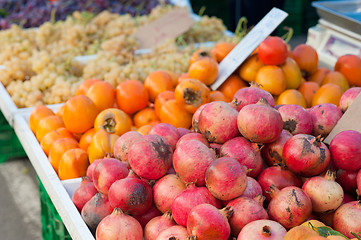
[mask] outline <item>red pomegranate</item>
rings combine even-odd
[[[245,190],[241,196],[244,197],[252,198],[252,199],[259,195],[262,195],[262,188],[258,181],[251,177],[248,177],[247,175],[247,186]]]
[[[88,176],[86,176],[82,178],[81,184],[79,188],[75,190],[74,194],[72,196],[72,200],[74,204],[77,208],[80,213],[82,209],[85,204],[98,192],[93,183]]]
[[[220,157],[230,157],[237,160],[241,165],[246,166],[249,171],[247,175],[256,178],[261,171],[263,167],[263,161],[259,149],[255,147],[255,144],[250,142],[250,141],[243,137],[236,137],[229,140],[223,144],[220,150]]]
[[[152,134],[161,136],[165,138],[171,146],[173,151],[174,151],[177,142],[180,137],[180,135],[177,129],[177,128],[170,124],[166,123],[158,123],[152,127],[148,133],[148,134]]]
[[[129,163],[132,169],[137,175],[141,177],[149,180],[153,180],[158,179],[166,174],[172,165],[172,160],[173,152],[171,146],[167,140],[163,137],[158,135],[144,135],[139,138],[129,149],[128,158]]]
[[[237,240],[282,240],[285,235],[287,231],[281,224],[275,221],[262,219],[263,220],[256,220],[249,223],[245,226],[243,228],[238,236]]]
[[[279,190],[276,187],[272,186],[270,188],[270,193],[272,198],[268,206],[268,212],[270,219],[277,221],[283,226],[287,229],[294,227],[299,225],[308,219],[311,214],[312,210],[312,205],[311,201],[309,197],[301,188],[293,186],[289,186]]]
[[[291,137],[285,144],[283,150],[283,157],[287,167],[292,171],[306,177],[314,176],[322,173],[326,169],[329,164],[331,159],[330,152],[326,145],[317,138],[311,135],[303,134],[298,134]]]
[[[316,136],[321,135],[325,137],[329,134],[342,116],[343,115],[341,110],[335,105],[330,103],[323,103],[314,106],[308,110],[312,118],[313,124],[313,128],[312,135]]]
[[[361,200],[357,201],[354,201],[344,204],[336,210],[333,220],[333,228],[349,238],[354,238],[355,236],[351,233],[355,233],[358,237],[361,237]]]
[[[210,165],[207,169],[205,177],[206,186],[213,196],[221,200],[230,200],[235,198],[241,195],[245,190],[247,186],[247,174],[245,166],[240,165],[238,161],[232,158],[228,157],[221,157],[214,161]]]
[[[122,161],[127,161],[128,159],[128,153],[130,148],[132,144],[142,136],[139,132],[135,131],[129,131],[123,134],[115,141],[113,149],[114,156]]]
[[[160,232],[172,226],[175,226],[176,224],[174,221],[170,212],[166,212],[161,216],[155,217],[149,221],[146,225],[144,229],[144,240],[152,240],[156,239]]]
[[[329,147],[334,164],[339,168],[344,170],[351,171],[358,171],[361,167],[361,133],[353,130],[347,130],[339,133],[332,139]]]
[[[219,143],[221,144],[234,137],[238,136],[239,132],[237,126],[237,118],[238,112],[227,103],[222,101],[214,101],[206,104],[202,111],[200,112],[198,126],[201,133],[207,138],[209,142]]]
[[[340,109],[344,112],[350,107],[354,100],[358,95],[361,91],[361,87],[351,87],[345,91],[341,97],[339,105]]]
[[[176,144],[176,148],[182,143],[185,141],[192,140],[198,140],[205,144],[208,148],[210,145],[208,141],[201,133],[191,132],[189,133],[188,133],[179,138],[179,139]]]
[[[283,129],[287,130],[288,131],[293,135],[298,134],[312,134],[313,124],[312,120],[313,121],[311,116],[302,106],[294,104],[287,104],[277,108],[280,113],[282,117],[283,123]]]
[[[196,206],[192,208],[188,216],[187,223],[187,230],[190,235],[190,239],[201,239],[228,240],[231,231],[230,226],[228,222],[228,218],[233,215],[233,211],[231,207],[227,207],[220,210],[210,204],[205,203]]]
[[[281,114],[277,110],[270,106],[264,98],[262,98],[255,104],[250,104],[242,108],[239,112],[237,118],[237,122],[238,128],[241,134],[252,142],[261,143],[270,143],[276,140],[280,135],[282,131],[283,127],[283,122]]]

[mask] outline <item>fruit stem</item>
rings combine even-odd
[[[262,206],[263,206],[264,200],[265,202],[266,197],[260,194],[257,195],[257,196],[252,199],[254,200]]]
[[[335,181],[336,177],[336,171],[327,170],[327,171],[324,178],[327,180],[334,181]]]
[[[264,227],[263,225],[262,231],[262,235],[264,235],[270,237],[272,235],[271,231],[270,226],[266,225]]]
[[[280,190],[273,184],[269,187],[269,190],[264,191],[269,194],[270,194],[271,198],[273,198],[277,195]]]
[[[103,126],[105,130],[109,133],[114,133],[114,131],[116,123],[114,119],[113,118],[110,118],[106,119]]]
[[[293,28],[285,26],[283,29],[287,31],[281,38],[284,39],[284,40],[287,44],[291,39],[293,35],[294,31]]]
[[[223,214],[227,219],[231,217],[232,216],[234,211],[232,207],[230,206],[228,206],[220,210],[221,214]]]

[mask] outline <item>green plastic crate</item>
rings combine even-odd
[[[45,189],[39,178],[38,177],[39,185],[39,189],[41,208],[42,235],[43,240],[70,240],[72,239],[67,230],[62,220]]]
[[[13,129],[7,122],[2,113],[0,111],[0,163],[2,163],[10,159],[21,158],[23,158],[28,157],[27,156],[24,150]]]

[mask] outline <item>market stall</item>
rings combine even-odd
[[[103,11],[93,14],[78,12],[64,19],[57,19],[54,11],[52,20],[28,29],[14,26],[0,32],[0,39],[4,39],[4,46],[0,46],[0,109],[9,125],[13,128],[20,143],[36,172],[39,181],[44,239],[111,239],[116,236],[126,239],[234,239],[241,240],[258,234],[273,235],[280,239],[294,239],[299,233],[319,240],[333,234],[359,239],[361,230],[359,192],[361,188],[361,128],[356,124],[361,106],[361,51],[360,22],[357,1],[319,1],[312,3],[320,17],[318,24],[308,29],[307,42],[291,48],[288,43],[292,30],[282,37],[272,36],[290,13],[274,7],[257,25],[247,28],[247,20],[241,18],[235,32],[230,32],[218,18],[195,14],[189,1],[171,1],[159,5],[141,15]]]

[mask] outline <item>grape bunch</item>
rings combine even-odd
[[[29,1],[25,0],[0,0],[0,29],[5,29],[9,28],[11,24],[16,24],[25,28],[36,27],[47,21],[53,21],[64,20],[75,11],[84,12],[88,12],[93,14],[97,14],[105,10],[107,10],[113,13],[124,14],[129,14],[133,16],[149,14],[153,8],[162,3],[165,4],[170,4],[169,0],[88,0],[59,0],[55,1],[43,0],[33,0]]]

